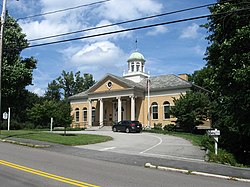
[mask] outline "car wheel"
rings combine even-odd
[[[113,132],[117,132],[117,130],[115,126],[113,129]]]
[[[125,130],[126,133],[129,133],[130,131],[129,127],[128,129],[127,127]]]

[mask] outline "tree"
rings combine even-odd
[[[3,49],[2,80],[2,108],[6,111],[8,107],[12,107],[12,115],[16,118],[22,119],[21,113],[26,110],[24,102],[22,101],[26,100],[27,92],[25,87],[32,84],[33,71],[36,67],[36,61],[33,57],[27,58],[22,58],[20,55],[22,50],[26,48],[28,45],[25,34],[22,33],[22,30],[16,21],[11,17],[7,13],[6,20],[6,26],[4,32],[3,45]]]
[[[59,84],[61,89],[63,89],[63,94],[64,98],[67,98],[72,95],[77,94],[86,90],[94,84],[96,82],[93,80],[93,76],[91,74],[85,73],[83,77],[81,75],[80,71],[76,72],[74,76],[74,74],[71,70],[71,72],[62,71],[62,75],[57,78],[58,84]]]
[[[250,86],[249,82],[250,78],[250,18],[249,9],[250,7],[249,0],[236,0],[228,1],[220,0],[221,4],[213,5],[210,9],[212,15],[228,12],[220,16],[211,16],[205,26],[210,34],[207,38],[210,42],[210,45],[207,49],[206,57],[207,63],[204,69],[194,75],[195,81],[200,81],[204,85],[209,87],[213,92],[213,98],[217,103],[216,111],[217,115],[214,121],[213,126],[221,130],[221,146],[234,153],[238,160],[244,163],[250,163],[250,144],[246,142],[250,142],[250,117],[249,113],[250,109]],[[204,72],[210,72],[206,75]],[[202,79],[208,81],[201,81]]]
[[[193,132],[194,128],[198,125],[204,124],[203,123],[203,121],[207,119],[211,118],[212,108],[212,104],[207,93],[188,91],[185,95],[181,95],[179,99],[174,98],[174,105],[170,110],[171,115],[175,116],[177,119],[176,123],[177,122],[184,131],[189,132]]]
[[[64,98],[68,98],[68,97],[73,95],[74,93],[75,82],[74,79],[74,75],[72,71],[71,72],[67,72],[63,70],[61,76],[60,75],[57,79],[61,87],[64,91]]]
[[[61,87],[57,81],[55,80],[52,81],[52,82],[48,84],[48,87],[46,91],[44,96],[45,98],[46,99],[59,101],[61,98],[61,93],[60,89]]]
[[[39,104],[35,104],[32,108],[28,110],[28,115],[31,122],[34,123],[35,127],[39,126],[44,128],[48,128],[49,126],[51,117],[55,118],[54,119],[54,126],[68,127],[71,123],[72,119],[70,114],[71,110],[69,103],[65,101],[45,100],[43,103]]]

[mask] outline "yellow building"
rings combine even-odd
[[[178,98],[181,94],[185,94],[192,87],[191,83],[187,81],[187,75],[183,74],[179,76],[173,75],[165,75],[150,77],[145,71],[145,58],[140,52],[133,52],[128,59],[128,70],[122,77],[111,74],[107,74],[98,82],[86,91],[75,95],[69,98],[71,104],[73,120],[72,127],[88,128],[92,126],[107,126],[111,125],[115,122],[127,119],[128,120],[137,120],[141,122],[144,127],[152,127],[158,123],[162,123],[162,125],[167,125],[175,122],[176,119],[169,115],[169,108],[174,105],[173,98]]]

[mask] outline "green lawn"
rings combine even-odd
[[[0,138],[2,139],[10,137],[17,138],[22,138],[36,140],[61,144],[66,145],[74,146],[77,145],[82,145],[93,144],[107,141],[112,140],[112,137],[99,135],[78,134],[68,134],[64,137],[63,134],[59,134],[47,132],[38,131],[26,130],[15,130],[7,131],[3,130],[2,129]]]
[[[190,141],[193,145],[201,146],[201,142],[203,138],[203,135],[199,135],[190,133],[180,132],[170,132],[162,130],[150,129],[152,130],[143,130],[146,132],[155,133],[164,134],[180,137]]]

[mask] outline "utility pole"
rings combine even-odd
[[[1,101],[2,96],[1,92],[2,90],[2,83],[1,85],[2,79],[2,69],[3,53],[3,38],[4,26],[5,22],[6,10],[6,5],[7,1],[6,3],[7,0],[3,0],[2,10],[1,17],[1,21],[0,36],[0,113],[1,115],[1,111],[2,107],[1,108],[2,102],[1,103],[2,99]]]

